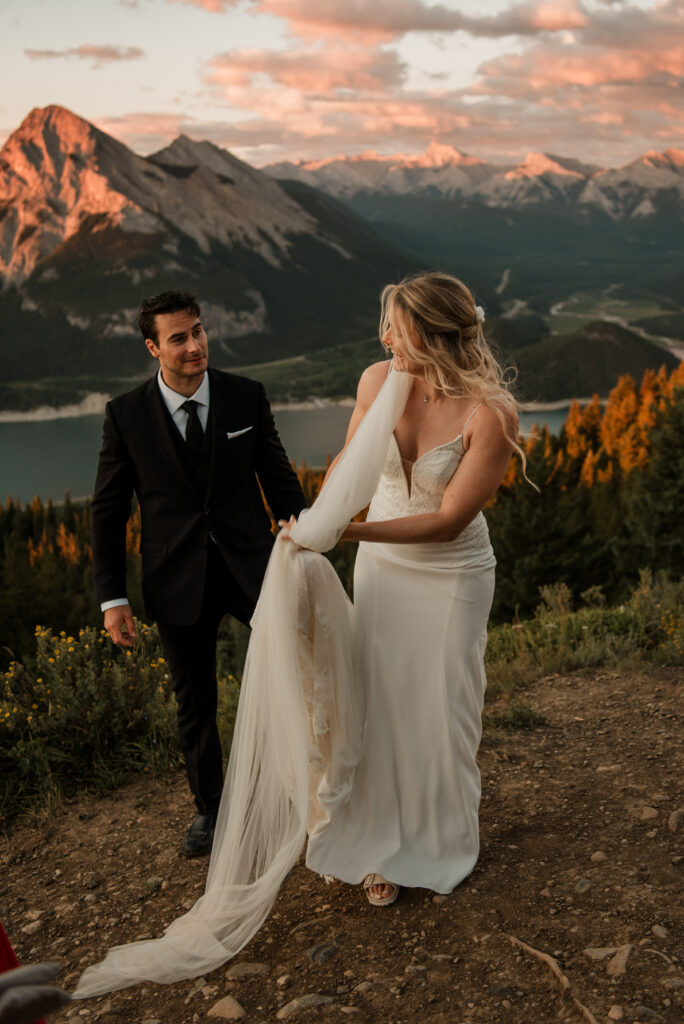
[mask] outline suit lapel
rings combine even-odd
[[[148,382],[145,398],[145,410],[150,425],[151,433],[157,446],[177,477],[191,490],[196,492],[196,488],[190,474],[178,452],[171,431],[177,429],[166,408],[155,377]]]
[[[217,376],[211,369],[208,370],[210,390],[210,406],[209,425],[212,431],[210,465],[207,485],[206,498],[208,500],[216,481],[220,478],[226,458],[228,446],[227,432],[230,428],[230,421],[233,414],[234,397],[229,378]]]

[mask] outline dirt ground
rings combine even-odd
[[[473,874],[447,898],[422,890],[405,890],[394,908],[370,908],[359,889],[325,881],[298,865],[287,879],[268,922],[236,960],[204,978],[162,987],[148,984],[90,1001],[77,1001],[49,1019],[57,1023],[81,1017],[106,1024],[198,1024],[244,1010],[246,1024],[278,1020],[453,1024],[545,1024],[557,1021],[681,1022],[684,1018],[683,837],[682,672],[663,668],[622,674],[608,672],[543,679],[526,691],[523,699],[547,720],[535,730],[486,729],[479,760],[482,774],[481,858]],[[55,960],[63,966],[59,984],[70,991],[84,966],[101,958],[109,946],[158,934],[202,892],[207,860],[186,861],[176,852],[193,813],[184,778],[178,774],[163,780],[142,777],[105,798],[83,797],[67,805],[50,821],[19,822],[0,835],[0,915],[22,963]]]

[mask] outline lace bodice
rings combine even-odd
[[[412,465],[409,480],[405,471],[396,439],[392,433],[376,492],[370,504],[367,521],[377,521],[438,511],[446,488],[457,469],[464,453],[462,435],[423,453]],[[399,557],[410,554],[408,549],[440,547],[458,556],[459,562],[495,563],[485,519],[481,511],[454,541],[438,545],[382,545]]]

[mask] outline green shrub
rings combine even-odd
[[[114,648],[104,630],[82,629],[76,637],[37,627],[34,671],[14,661],[0,678],[0,813],[7,817],[21,809],[46,803],[82,785],[103,789],[116,785],[135,770],[165,771],[179,763],[176,724],[176,707],[156,628],[136,622],[138,638],[132,649]],[[223,741],[229,748],[239,689],[236,680],[231,675],[219,686],[219,717]]]
[[[661,574],[656,580],[648,570],[641,572],[639,584],[626,604],[616,607],[602,608],[595,587],[584,595],[588,606],[575,611],[569,611],[569,592],[564,585],[542,588],[542,601],[532,619],[494,627],[489,633],[486,659],[489,698],[512,692],[534,680],[547,675],[627,661],[650,661],[663,664],[684,665],[684,581],[673,582]]]

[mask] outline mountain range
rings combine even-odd
[[[371,152],[358,156],[306,162],[283,162],[266,166],[263,170],[274,178],[295,180],[317,187],[338,198],[349,198],[363,193],[387,196],[423,196],[457,199],[501,209],[516,209],[541,204],[600,210],[613,219],[649,217],[665,205],[669,211],[674,203],[684,215],[684,150],[670,149],[660,154],[653,150],[623,167],[607,169],[568,158],[541,153],[528,153],[522,163],[507,165],[489,163],[434,141],[423,154],[383,156]]]
[[[379,288],[413,270],[434,266],[464,276],[487,309],[489,325],[505,354],[533,368],[521,375],[527,397],[555,398],[559,384],[544,376],[550,310],[587,286],[650,295],[674,332],[683,320],[684,287],[677,261],[683,253],[684,152],[651,153],[622,169],[606,170],[565,158],[532,154],[518,166],[495,166],[435,142],[420,156],[379,157],[375,155],[255,169],[219,147],[182,136],[158,152],[144,158],[63,107],[34,109],[0,149],[0,341],[5,379],[0,384],[0,408],[73,400],[89,390],[122,389],[153,368],[136,328],[136,309],[144,296],[175,287],[198,291],[216,365],[230,367],[272,365],[267,374],[277,397],[286,398],[310,386],[312,393],[349,394],[358,365],[381,355],[375,341]],[[615,327],[609,363],[591,362],[599,376],[591,379],[581,370],[581,342],[553,343],[554,359],[579,364],[572,379],[586,391],[610,389],[622,354],[633,372],[674,359],[643,337]],[[278,364],[288,360],[287,381],[279,389]]]

